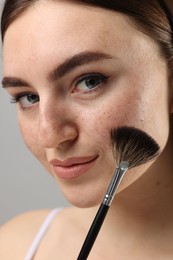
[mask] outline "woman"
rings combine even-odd
[[[172,130],[173,96],[172,89],[173,39],[171,10],[173,6],[172,1],[144,1],[72,1],[64,0],[48,1],[6,0],[2,19],[3,61],[4,71],[3,86],[12,97],[13,102],[17,103],[17,109],[20,127],[25,143],[31,151],[40,161],[59,184],[65,196],[73,206],[52,215],[47,231],[43,233],[34,249],[27,255],[28,250],[38,231],[49,212],[45,211],[27,213],[12,220],[1,228],[0,237],[0,259],[76,259],[86,234],[109,183],[116,165],[110,146],[109,133],[110,129],[120,126],[133,126],[149,133],[159,144],[161,151],[160,156],[152,162],[130,170],[123,180],[103,226],[89,257],[93,260],[102,259],[134,259],[173,259],[173,218],[172,199],[173,193]]]

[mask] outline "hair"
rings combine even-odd
[[[161,53],[163,57],[167,60],[169,69],[170,69],[172,76],[173,74],[173,1],[171,0],[121,0],[74,0],[72,1],[81,4],[104,8],[107,9],[119,12],[124,14],[132,20],[134,25],[141,31],[149,36],[157,43],[160,48]],[[33,4],[38,0],[5,0],[1,18],[1,38],[3,42],[6,32],[10,24]]]

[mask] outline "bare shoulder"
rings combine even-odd
[[[77,250],[81,246],[81,242],[84,238],[82,234],[85,234],[91,220],[93,216],[93,212],[90,212],[90,210],[71,207],[72,208],[66,208],[60,211],[52,221],[46,234],[43,238],[37,252],[39,259],[43,259],[47,255],[51,255],[52,253],[57,257],[54,259],[63,259],[63,255],[60,254],[66,251],[67,246],[69,249],[68,251],[70,255],[76,254],[75,250]],[[24,259],[30,247],[32,242],[41,226],[51,210],[40,210],[38,211],[33,211],[22,214],[9,221],[4,225],[0,229],[0,259],[7,260],[15,259],[20,260]],[[61,250],[57,250],[57,244],[61,244]],[[74,236],[69,236],[69,232],[71,234],[75,234],[75,239]],[[66,243],[62,243],[62,241],[66,241]],[[70,257],[66,259],[70,259]]]
[[[0,227],[0,259],[6,260],[11,259],[24,259],[24,257],[31,243],[44,220],[48,214],[49,214],[50,210],[40,210],[36,211],[33,211],[21,214],[13,219],[9,221]]]
[[[74,232],[75,234],[76,238],[79,233],[79,237],[83,232],[85,234],[92,221],[95,214],[95,209],[84,209],[73,207],[68,207],[70,208],[66,208],[59,212],[59,213],[52,224],[51,229],[52,229],[52,233],[51,234],[55,233],[55,236],[61,240],[62,240],[62,237],[66,237],[65,240],[67,243],[67,236],[69,239],[69,233],[73,234]]]

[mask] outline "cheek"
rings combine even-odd
[[[28,148],[33,154],[36,158],[42,162],[46,161],[45,160],[45,155],[43,149],[39,146],[38,139],[38,129],[37,124],[33,123],[26,122],[24,119],[19,117],[19,127],[23,138],[25,143]]]
[[[166,143],[168,137],[169,121],[168,100],[168,96],[166,91],[162,87],[160,92],[152,87],[148,87],[132,86],[132,85],[128,87],[133,91],[122,91],[120,95],[117,93],[106,98],[99,103],[93,108],[88,109],[88,114],[85,113],[85,118],[83,124],[90,134],[94,135],[94,140],[100,137],[100,142],[105,139],[106,140],[109,136],[109,132],[112,128],[116,128],[120,126],[132,126],[140,129],[144,131],[153,137],[159,144],[162,150]]]
[[[99,135],[104,139],[108,137],[108,132],[109,134],[110,130],[116,128],[120,126],[133,126],[138,125],[138,121],[142,122],[144,119],[144,115],[142,107],[140,109],[139,106],[140,102],[139,98],[136,102],[133,95],[133,97],[129,96],[124,98],[121,97],[117,98],[116,98],[115,94],[114,97],[110,97],[98,103],[94,107],[90,107],[87,112],[81,111],[81,114],[85,114],[85,118],[84,116],[82,124],[84,129],[87,129],[88,134],[92,134]]]

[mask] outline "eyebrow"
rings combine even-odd
[[[49,74],[48,79],[50,81],[55,81],[60,78],[64,76],[76,68],[80,66],[88,63],[105,59],[110,59],[114,58],[110,55],[105,53],[100,52],[96,52],[86,51],[88,52],[84,52],[77,54],[70,58],[66,60],[56,68]]]
[[[1,83],[3,88],[14,87],[22,87],[26,86],[24,87],[29,87],[29,84],[25,81],[19,78],[15,77],[5,77],[3,78]]]
[[[113,59],[113,56],[110,55],[102,52],[94,51],[86,51],[75,55],[67,59],[61,64],[48,74],[47,78],[49,82],[53,82],[64,76],[72,71],[78,67],[82,65],[84,65],[88,63],[102,60],[107,59]],[[2,81],[2,86],[3,88],[14,87],[29,87],[29,84],[25,81],[19,78],[15,77],[4,77]]]

